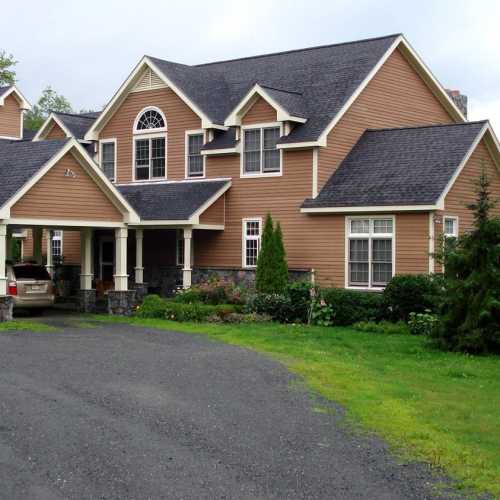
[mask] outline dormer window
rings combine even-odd
[[[281,135],[281,126],[272,124],[274,126],[247,126],[242,129],[243,148],[242,169],[242,176],[281,175],[281,151],[277,149],[277,143]]]
[[[166,120],[162,112],[157,108],[145,108],[137,117],[134,126],[134,146],[134,179],[140,181],[158,179],[166,178],[166,149],[167,133]]]

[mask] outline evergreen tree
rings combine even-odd
[[[274,234],[274,248],[275,270],[275,288],[277,292],[283,292],[285,289],[288,282],[288,268],[283,240],[283,236],[280,223],[278,221]]]
[[[271,215],[267,214],[261,239],[261,245],[257,261],[256,278],[256,288],[259,293],[273,293],[274,269],[273,255],[274,239],[274,232],[273,221]]]
[[[474,353],[500,352],[500,218],[491,218],[490,213],[495,204],[491,199],[489,190],[490,182],[483,167],[483,171],[478,182],[477,201],[467,207],[474,212],[474,231],[460,236],[454,244],[446,246],[444,259],[446,280],[441,327],[434,334],[439,345],[444,348]]]

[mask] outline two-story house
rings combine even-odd
[[[178,284],[188,286],[215,273],[239,281],[252,281],[265,217],[268,212],[282,225],[290,272],[326,285],[367,290],[381,290],[395,273],[430,273],[439,270],[433,256],[438,234],[455,235],[471,227],[471,215],[464,206],[474,199],[474,182],[484,164],[491,179],[493,192],[500,195],[499,144],[489,122],[467,122],[463,96],[446,91],[401,34],[386,37],[191,66],[143,56],[101,113],[75,115],[53,113],[31,141],[0,141],[0,171],[5,180],[0,210],[0,250],[5,247],[10,227],[33,229],[24,244],[24,257],[39,260],[48,245],[47,265],[51,268],[53,255],[63,255],[65,264],[80,264],[83,295],[92,299],[95,289],[112,288],[111,296],[126,297],[129,289],[149,287],[166,293]]]

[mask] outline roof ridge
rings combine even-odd
[[[382,36],[336,43],[314,46],[271,53],[261,54],[230,59],[192,65],[191,67],[203,67],[217,64],[240,61],[274,56],[279,55],[284,55],[292,53],[308,51],[351,44],[360,43],[364,43],[372,41],[385,39],[394,37],[403,36],[401,32]]]
[[[459,123],[437,124],[431,124],[421,125],[410,127],[412,126],[399,127],[375,128],[369,128],[364,131],[367,132],[376,132],[387,131],[406,130],[410,130],[428,128],[450,127],[453,126],[464,126],[469,125],[480,124],[480,123],[484,124],[490,121],[486,119],[484,120],[468,121]]]
[[[95,117],[90,116],[86,116],[84,115],[88,115],[89,112],[83,113],[72,113],[68,112],[50,111],[53,113],[57,115],[59,115],[72,116],[86,119],[90,119],[94,120],[97,118]]]

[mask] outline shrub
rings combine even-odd
[[[265,221],[261,242],[261,246],[257,260],[256,277],[256,290],[260,293],[265,293],[269,294],[278,293],[283,293],[288,281],[288,270],[282,236],[281,228],[278,222],[275,230],[271,215],[268,214]]]
[[[271,321],[270,317],[265,315],[261,315],[254,313],[240,313],[234,312],[221,317],[222,316],[216,315],[212,315],[207,318],[207,322],[218,323],[231,323],[235,324],[242,323],[247,323],[264,322]]]
[[[164,318],[167,306],[166,301],[158,295],[152,294],[146,296],[141,304],[137,310],[137,316],[143,318]]]
[[[333,309],[333,324],[341,326],[348,325],[363,321],[377,321],[384,318],[383,298],[382,294],[374,292],[366,292],[336,288],[330,288],[322,290],[322,295],[325,300]]]
[[[247,292],[243,287],[237,286],[233,283],[219,278],[214,278],[194,286],[187,290],[181,290],[174,296],[173,301],[181,303],[191,303],[200,302],[213,305],[224,304],[244,304],[246,299]]]
[[[331,326],[333,323],[333,319],[334,315],[332,306],[327,303],[321,296],[314,294],[311,300],[311,307],[310,320],[311,324],[319,326]]]
[[[440,288],[441,282],[436,276],[423,275],[398,275],[392,278],[386,287],[383,293],[384,301],[388,316],[392,319],[396,321],[400,320],[407,321],[411,312],[422,313],[427,310],[436,312],[439,305]]]
[[[290,318],[293,317],[292,312],[292,305],[290,297],[285,294],[270,294],[258,293],[250,298],[247,304],[247,309],[251,312],[263,315],[267,315],[272,318],[272,320],[278,321],[283,323],[290,322]]]
[[[409,316],[408,325],[410,333],[414,335],[419,335],[432,336],[439,322],[438,317],[430,312],[431,311],[427,311],[423,313],[416,313],[412,312]]]
[[[382,334],[408,334],[409,332],[408,326],[403,322],[399,322],[395,323],[387,321],[382,321],[378,323],[371,321],[363,321],[354,324],[353,327],[356,331],[364,332]]]
[[[467,207],[474,212],[474,226],[472,231],[459,237],[455,244],[445,249],[445,263],[446,285],[442,320],[434,335],[439,346],[451,350],[458,350],[473,353],[500,353],[500,218],[491,217],[490,213],[495,204],[491,201],[489,192],[490,182],[483,168],[478,184],[476,202]]]
[[[307,323],[309,319],[310,306],[311,300],[311,289],[313,288],[310,282],[302,281],[296,281],[287,285],[285,293],[290,299],[289,311],[287,312],[288,316],[288,322],[299,323]]]

